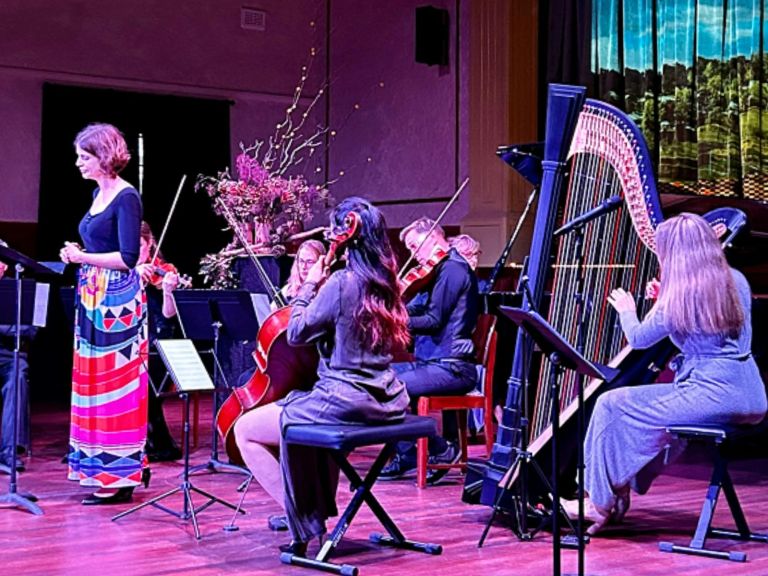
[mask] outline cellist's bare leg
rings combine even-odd
[[[280,466],[278,459],[280,436],[280,416],[282,408],[275,403],[271,403],[254,409],[246,413],[237,420],[234,430],[237,444],[247,466],[255,478],[262,487],[280,506],[284,508],[284,491]]]

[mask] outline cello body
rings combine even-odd
[[[293,390],[300,389],[309,390],[317,380],[317,368],[319,356],[315,345],[293,346],[288,343],[286,334],[292,308],[287,306],[277,310],[267,317],[258,332],[253,356],[256,366],[255,372],[246,384],[233,390],[229,397],[223,402],[216,417],[217,430],[224,442],[231,463],[243,464],[242,457],[235,441],[234,428],[236,421],[245,413],[257,407],[274,402],[284,397]]]

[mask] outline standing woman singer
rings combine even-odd
[[[142,359],[147,353],[146,297],[139,274],[134,270],[139,256],[140,232],[142,213],[141,199],[136,189],[118,175],[131,159],[123,135],[110,124],[90,124],[75,137],[76,164],[83,178],[97,182],[91,206],[79,224],[79,233],[84,247],[67,241],[59,254],[64,263],[80,264],[77,286],[70,438],[68,454],[68,478],[98,490],[81,501],[85,505],[118,503],[130,500],[135,487],[142,482],[148,483],[149,477],[145,453],[147,425],[147,376]]]

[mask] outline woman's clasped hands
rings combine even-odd
[[[84,252],[78,243],[70,242],[65,242],[63,247],[60,251],[59,255],[62,262],[67,263],[79,264],[83,262],[83,258]]]

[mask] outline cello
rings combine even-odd
[[[315,345],[295,346],[288,343],[286,333],[292,310],[281,293],[271,282],[244,238],[240,238],[259,272],[280,308],[268,316],[258,330],[253,357],[257,367],[250,379],[242,386],[234,389],[230,395],[222,404],[216,417],[217,429],[223,440],[231,462],[241,464],[243,460],[235,440],[234,427],[237,420],[244,414],[253,409],[279,400],[293,390],[309,390],[317,380],[318,352]],[[345,220],[346,229],[337,235],[329,234],[331,245],[324,259],[325,266],[330,267],[340,246],[355,235],[359,225],[359,216],[355,213],[350,213]],[[234,221],[229,222],[237,234],[242,235]],[[230,213],[222,202],[222,210],[226,216]]]

